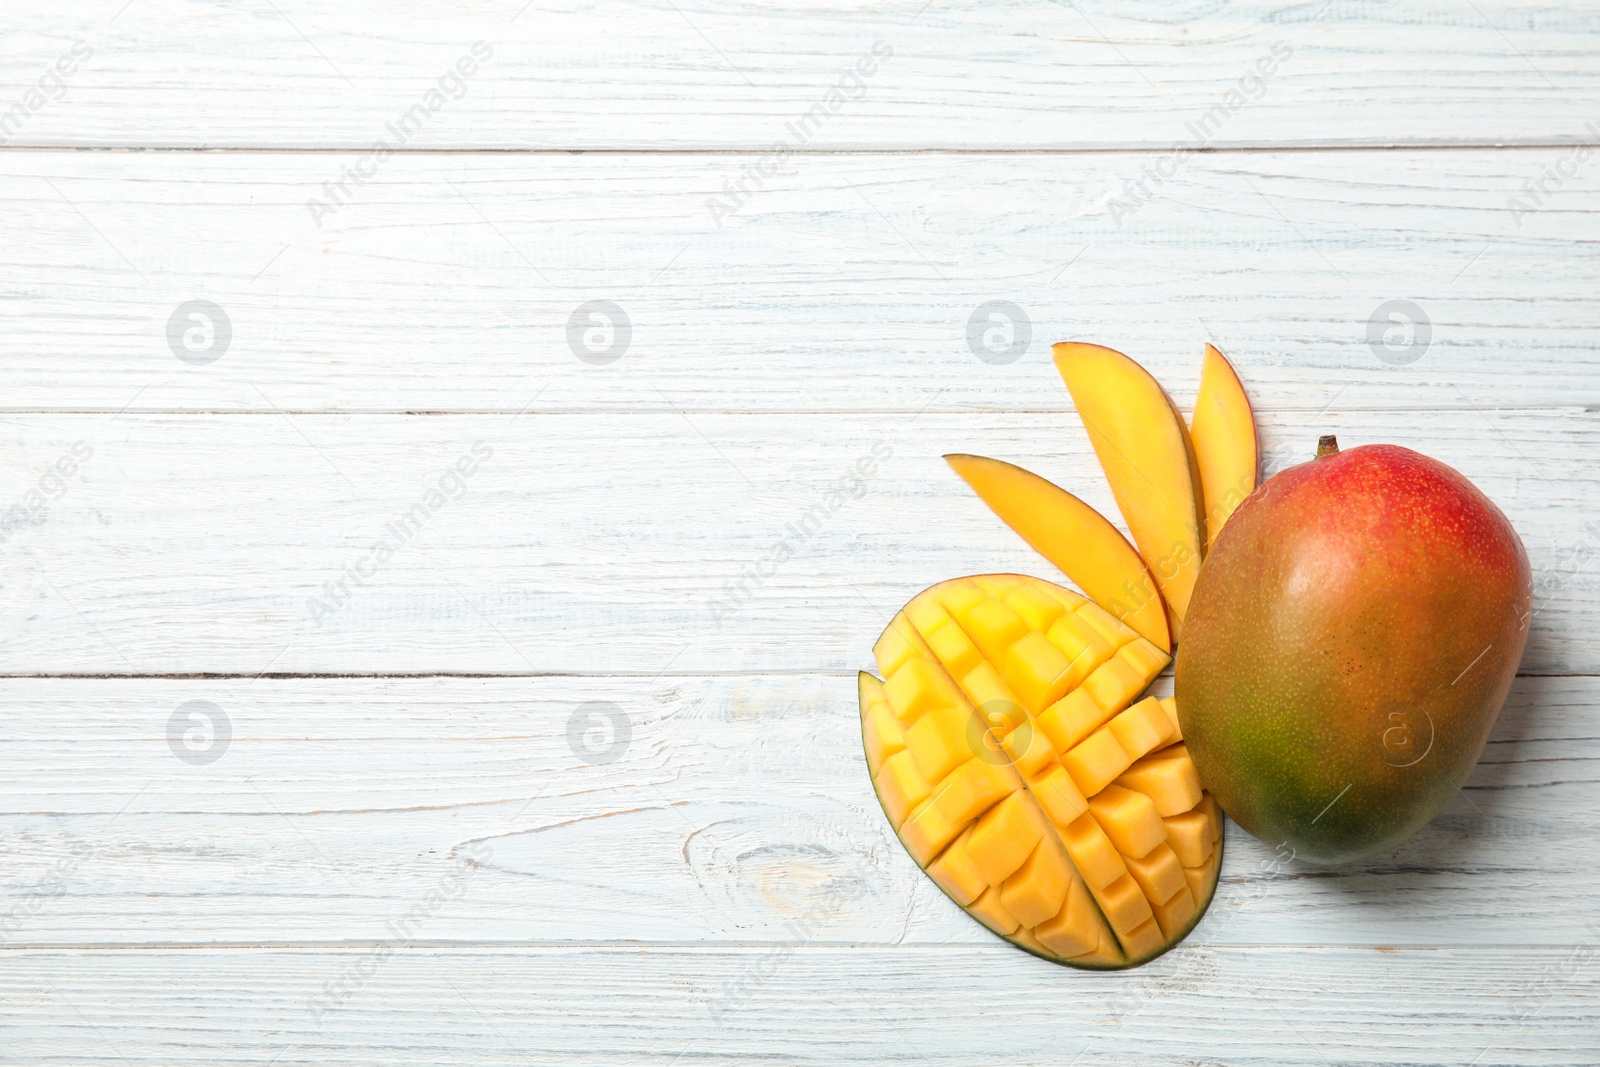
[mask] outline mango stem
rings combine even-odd
[[[1336,437],[1336,435],[1321,435],[1316,454],[1317,458],[1320,458],[1339,453],[1339,448]]]

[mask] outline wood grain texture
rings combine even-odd
[[[493,57],[459,89],[449,82],[408,147],[765,149],[818,103],[877,41],[894,55],[811,133],[812,147],[1008,147],[1165,146],[1192,139],[1185,126],[1222,102],[1242,106],[1212,133],[1214,143],[1262,145],[1516,143],[1584,140],[1597,68],[1593,13],[1536,0],[1482,0],[1468,5],[1249,2],[1232,4],[1094,0],[1053,5],[909,0],[878,4],[807,2],[771,6],[723,0],[589,4],[484,0],[442,6],[414,0],[364,0],[331,6],[288,0],[260,6],[240,0],[110,0],[91,4],[31,5],[7,27],[15,100],[79,40],[92,52],[55,98],[8,132],[13,145],[368,146],[424,96],[476,40],[493,48]],[[1264,83],[1245,81],[1276,46],[1290,55]]]
[[[0,185],[0,236],[18,259],[3,286],[9,317],[0,341],[9,410],[671,411],[1068,409],[1069,399],[1048,365],[1050,341],[1099,340],[1139,357],[1181,399],[1194,395],[1204,341],[1213,340],[1235,361],[1256,404],[1267,409],[1600,406],[1600,367],[1593,326],[1600,318],[1600,189],[1593,163],[1521,217],[1506,204],[1562,152],[1533,151],[1229,153],[1192,158],[1134,209],[1125,186],[1152,164],[1143,154],[1051,156],[916,155],[820,156],[797,159],[718,227],[706,205],[746,164],[726,155],[395,156],[318,227],[306,206],[357,157],[335,154],[12,153]],[[176,359],[167,326],[179,305],[199,298],[219,304],[231,322],[232,339],[217,361],[197,366]],[[616,363],[592,366],[576,357],[567,328],[582,303],[613,300],[631,320],[631,345]],[[1030,344],[1007,366],[979,360],[968,326],[982,304],[1010,300],[1027,316]],[[1395,299],[1415,303],[1413,326],[1378,310]],[[1021,336],[993,318],[989,338],[1001,347]]]
[[[1592,1063],[1595,964],[1592,951],[1460,949],[1398,950],[1221,949],[1159,959],[1136,976],[1072,972],[1013,950],[943,947],[913,952],[867,948],[669,950],[621,946],[528,950],[410,949],[375,958],[372,949],[181,952],[0,952],[0,988],[8,1004],[8,1063],[54,1066],[127,1062],[218,1065],[387,1064],[731,1064],[762,1060],[798,1064],[1241,1064],[1369,1067],[1374,1064],[1552,1065]],[[350,994],[334,1000],[323,989],[343,981]],[[314,1014],[318,996],[338,1007]]]
[[[1109,517],[1118,514],[1081,426],[1072,414],[685,414],[669,410],[634,414],[389,416],[269,415],[11,415],[0,448],[0,500],[26,500],[77,442],[93,451],[35,525],[18,528],[4,547],[12,563],[0,581],[0,621],[9,673],[473,672],[615,674],[850,670],[868,665],[870,644],[898,607],[928,584],[958,575],[1007,569],[1056,577],[1054,570],[1002,525],[938,457],[951,450],[1011,459],[1077,492]],[[1526,543],[1537,576],[1537,610],[1522,670],[1532,673],[1600,672],[1600,531],[1593,526],[1600,479],[1590,458],[1600,446],[1600,414],[1586,410],[1386,412],[1334,408],[1320,414],[1263,412],[1260,426],[1268,471],[1309,458],[1319,433],[1337,433],[1344,446],[1394,440],[1458,467],[1504,509]]]
[[[1063,2],[649,2],[99,0],[8,10],[0,120],[0,301],[0,648],[0,1061],[42,1065],[553,1064],[1592,1064],[1596,1044],[1600,726],[1600,393],[1597,177],[1596,15],[1535,0],[1430,4]],[[1125,347],[1189,405],[1207,340],[1229,353],[1259,409],[1268,471],[1308,457],[1318,434],[1404,443],[1459,467],[1504,508],[1525,539],[1539,583],[1527,657],[1481,763],[1452,805],[1401,849],[1335,872],[1287,863],[1231,825],[1218,900],[1193,937],[1159,961],[1126,975],[1072,973],[1001,944],[914,869],[873,801],[859,749],[852,676],[890,612],[934,580],[993,569],[1060,577],[995,520],[937,457],[958,449],[1019,461],[1116,514],[1047,349],[1069,337]],[[632,338],[615,363],[583,362],[581,310],[596,300],[625,310]],[[980,345],[990,301],[1012,301],[1030,339],[1008,364]],[[220,306],[230,338],[211,363],[182,343],[191,300]],[[856,84],[844,75],[878,44],[877,66]]]
[[[917,966],[915,946],[962,945],[1014,953],[947,901],[907,858],[874,800],[861,753],[852,677],[809,675],[735,677],[472,679],[12,679],[1,681],[0,836],[7,842],[0,941],[7,948],[126,945],[185,947],[360,944],[397,935],[425,944],[900,946],[902,966]],[[1591,844],[1600,830],[1600,679],[1520,678],[1464,793],[1407,844],[1360,864],[1330,869],[1289,862],[1230,824],[1218,899],[1183,954],[1208,946],[1571,946],[1600,939]],[[615,710],[616,718],[595,717],[595,702]]]

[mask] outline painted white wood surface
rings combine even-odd
[[[788,1064],[1173,1064],[1348,1065],[1450,1063],[1551,1065],[1593,1063],[1593,965],[1564,950],[1217,949],[1164,957],[1133,976],[1074,974],[1019,952],[966,946],[915,950],[839,947],[685,949],[616,945],[606,948],[417,948],[375,960],[370,946],[317,950],[17,952],[0,959],[0,995],[52,1027],[8,1028],[7,1062],[51,1067],[101,1063],[226,1064],[728,1064],[762,1060]],[[339,1009],[314,1017],[312,1000],[348,972],[362,979]]]
[[[936,413],[692,414],[665,411],[559,415],[11,415],[0,451],[6,500],[23,500],[76,445],[93,451],[34,527],[19,528],[5,547],[11,564],[0,587],[0,620],[10,673],[529,673],[632,674],[851,670],[870,665],[870,645],[895,610],[916,592],[945,577],[1003,569],[1060,577],[990,513],[938,457],[948,450],[1007,457],[1058,481],[1110,515],[1117,513],[1081,425],[1072,413]],[[1322,413],[1263,411],[1259,424],[1269,471],[1309,458],[1321,433],[1337,433],[1344,445],[1397,440],[1460,468],[1498,502],[1521,532],[1538,576],[1538,609],[1522,669],[1535,673],[1600,673],[1600,468],[1600,413],[1579,409],[1343,412],[1336,406]]]
[[[1573,143],[1590,137],[1583,123],[1600,118],[1592,90],[1600,65],[1592,10],[1540,0],[1478,0],[1465,4],[1295,2],[1165,3],[1160,0],[968,3],[951,0],[762,4],[753,0],[633,0],[582,5],[543,0],[474,0],[444,5],[417,0],[359,0],[331,5],[299,0],[95,0],[8,11],[7,60],[15,100],[79,41],[92,53],[11,136],[12,143],[36,145],[369,146],[422,99],[478,40],[493,50],[492,58],[465,82],[447,84],[409,147],[765,149],[818,104],[878,41],[894,54],[811,133],[808,147],[1013,148],[1167,145],[1194,139],[1185,127],[1234,94],[1241,108],[1213,132],[1213,145]],[[1247,80],[1277,46],[1290,54],[1262,85]]]
[[[0,734],[0,799],[10,848],[0,884],[15,903],[0,929],[6,947],[334,945],[390,938],[390,926],[441,885],[448,891],[411,934],[426,944],[731,946],[735,945],[1002,946],[923,878],[890,832],[865,774],[849,676],[806,674],[660,678],[192,679],[9,679],[0,684],[7,720]],[[1586,931],[1600,939],[1600,904],[1593,896],[1600,690],[1593,678],[1527,677],[1520,680],[1464,793],[1412,841],[1365,863],[1331,871],[1291,862],[1229,825],[1221,890],[1199,942],[1210,946],[1567,947]],[[210,731],[185,713],[175,742],[169,719],[195,701],[211,702],[228,726]],[[591,717],[591,701],[616,708],[616,726]],[[212,760],[201,765],[174,758],[174,747]]]
[[[1596,164],[1569,146],[1597,139],[1595,13],[1520,0],[1462,5],[1204,3],[606,4],[102,0],[8,10],[0,120],[0,511],[41,504],[0,546],[0,1061],[31,1064],[790,1063],[1592,1064],[1599,1031],[1600,672]],[[1024,462],[1111,512],[1111,500],[1046,354],[1064,336],[1127,347],[1189,404],[1205,339],[1230,352],[1258,403],[1270,470],[1305,457],[1318,434],[1402,442],[1457,465],[1500,502],[1524,536],[1540,582],[1525,671],[1468,786],[1428,828],[1393,853],[1336,873],[1287,864],[1232,826],[1217,905],[1189,942],[1136,973],[1092,976],[1045,964],[990,938],[918,875],[872,803],[855,731],[851,675],[893,607],[933,580],[982,569],[1054,573],[987,514],[937,458],[958,447]],[[308,605],[481,440],[491,450],[453,499],[320,626]],[[880,39],[894,52],[733,215],[708,209]],[[333,212],[308,209],[480,39],[495,53]],[[597,298],[626,308],[633,344],[613,365],[584,364],[568,345],[568,316]],[[180,362],[166,334],[175,307],[202,298],[226,309],[234,337],[215,363]],[[1294,51],[1263,88],[1174,169],[1167,151],[1280,40]],[[976,307],[1003,298],[1024,308],[1033,343],[1012,365],[981,362],[966,337]],[[1397,365],[1373,351],[1368,322],[1391,299],[1418,304],[1431,342]],[[214,703],[232,732],[215,762],[196,762],[183,714]],[[820,508],[832,510],[793,561],[760,575],[775,545]],[[613,761],[583,725],[594,701],[627,725]],[[36,110],[28,91],[78,42],[90,52]],[[856,498],[828,498],[875,444],[887,452]],[[754,592],[717,623],[711,608],[743,576]],[[242,152],[79,152],[117,147],[241,148]],[[1531,213],[1509,204],[1554,167]]]
[[[1068,409],[1068,397],[1048,368],[1048,343],[1070,337],[1114,343],[1141,358],[1179,396],[1192,396],[1206,339],[1224,348],[1267,409],[1490,407],[1599,404],[1600,162],[1591,162],[1524,216],[1506,205],[1567,150],[1226,153],[1192,158],[1129,215],[1124,188],[1157,158],[1141,154],[818,156],[797,159],[718,228],[706,205],[747,163],[734,155],[397,155],[319,227],[305,205],[357,158],[325,153],[7,153],[0,183],[0,237],[18,261],[3,281],[7,318],[0,345],[8,383],[0,408],[27,410],[659,411]],[[632,320],[632,347],[610,366],[582,363],[568,346],[568,322],[582,302],[614,300]],[[232,340],[218,361],[198,367],[175,359],[166,331],[175,308],[197,298],[218,303],[232,322]],[[968,343],[968,322],[981,304],[1012,300],[1030,317],[1032,347],[1010,366],[980,361]],[[1390,364],[1373,353],[1370,322],[1380,305],[1399,298],[1419,305],[1430,343]],[[1398,343],[1425,335],[1394,326]]]

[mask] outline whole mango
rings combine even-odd
[[[1360,858],[1401,843],[1445,806],[1473,769],[1514,677],[1527,637],[1531,608],[1531,572],[1522,542],[1502,512],[1464,476],[1443,463],[1396,445],[1367,445],[1344,452],[1327,436],[1314,459],[1270,478],[1234,512],[1207,556],[1193,593],[1176,662],[1176,691],[1181,730],[1198,771],[1226,812],[1255,837],[1304,859],[1331,864]]]

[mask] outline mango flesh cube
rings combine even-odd
[[[1125,861],[1096,821],[1086,814],[1065,828],[1061,838],[1076,867],[1091,888],[1099,890],[1127,874]]]
[[[1172,728],[1172,735],[1176,741],[1182,742],[1182,733],[1178,717],[1176,701],[1174,697],[1167,697],[1160,700],[1160,704],[1169,717]]]
[[[1031,632],[1012,644],[1006,653],[1005,677],[1028,708],[1036,714],[1044,710],[1064,695],[1071,686],[1069,662],[1043,634]]]
[[[931,597],[919,596],[909,603],[904,610],[914,626],[925,638],[950,622],[950,617],[937,600]]]
[[[1007,732],[1024,720],[1025,714],[1022,705],[991,664],[981,662],[961,679],[961,688],[971,702],[979,711],[985,723],[1000,732]]]
[[[914,640],[908,635],[913,626],[902,612],[888,626],[873,647],[874,658],[885,679],[895,674],[905,662],[917,654]]]
[[[1027,794],[1019,791],[1010,795],[985,814],[975,826],[966,848],[975,865],[990,885],[997,885],[1019,868],[1048,830],[1043,816]]]
[[[1042,839],[1027,859],[1000,887],[1002,904],[1024,926],[1033,927],[1055,916],[1065,901],[1071,875],[1068,863],[1054,838],[1047,837]]]
[[[1123,773],[1132,764],[1132,759],[1122,748],[1108,727],[1101,727],[1076,746],[1062,755],[1061,761],[1085,797],[1093,797]]]
[[[1082,605],[1076,610],[1076,615],[1091,627],[1114,648],[1118,648],[1137,637],[1135,633],[1098,605],[1090,602]]]
[[[1069,959],[1072,964],[1086,967],[1112,965],[1125,961],[1126,957],[1113,934],[1102,930],[1097,947],[1094,951]]]
[[[1163,933],[1153,917],[1131,931],[1120,935],[1131,956],[1142,956],[1160,949],[1164,942]]]
[[[1170,737],[1170,724],[1157,699],[1149,698],[1128,708],[1113,718],[1109,724],[1109,728],[1123,749],[1131,759],[1138,759],[1167,743]]]
[[[1181,865],[1174,851],[1165,842],[1153,848],[1144,858],[1125,857],[1125,862],[1131,875],[1152,904],[1163,903],[1181,890],[1187,889]]]
[[[948,822],[959,825],[969,822],[1018,789],[1020,785],[1013,770],[1007,765],[990,761],[984,757],[974,757],[953,771],[933,792],[933,803],[939,807],[942,815]]]
[[[1222,835],[1221,812],[1215,800],[1209,793],[1204,793],[1197,809],[1206,815],[1211,839],[1214,843],[1220,841]]]
[[[1010,761],[1023,776],[1030,778],[1046,767],[1059,767],[1056,751],[1042,731],[1033,720],[1028,720],[1008,733],[1001,741],[1001,745]]]
[[[1167,661],[1165,653],[1077,594],[1037,579],[1001,574],[942,583],[917,596],[880,637],[873,651],[888,668],[885,682],[864,673],[857,679],[863,747],[881,805],[907,851],[944,893],[1001,936],[1048,959],[1096,969],[1142,963],[1185,934],[1212,897],[1220,863],[1221,811],[1203,791],[1179,735],[1173,701],[1133,700]]]
[[[970,579],[957,579],[942,584],[929,591],[934,593],[937,599],[952,617],[957,618],[964,616],[972,607],[986,599],[986,594]]]
[[[886,701],[879,700],[869,705],[863,719],[863,732],[869,768],[874,775],[888,757],[905,748],[904,729],[893,714]]]
[[[1063,614],[1064,608],[1059,600],[1030,586],[1021,586],[1008,591],[1004,598],[1004,603],[1022,617],[1031,630],[1040,633],[1046,632],[1056,619]]]
[[[917,771],[909,752],[903,750],[888,757],[874,779],[880,800],[891,823],[898,830],[914,808],[930,796],[932,787]]]
[[[927,867],[927,872],[937,885],[958,904],[964,907],[976,900],[988,886],[966,852],[965,843],[971,831],[970,827],[953,842]]]
[[[926,637],[927,642],[937,658],[945,665],[951,675],[960,678],[982,662],[982,656],[959,626],[944,626]]]
[[[929,800],[924,802],[912,812],[899,829],[899,835],[908,852],[920,867],[926,868],[939,854],[964,828],[964,824],[950,822],[936,805]]]
[[[1221,848],[1214,848],[1204,864],[1194,867],[1185,867],[1184,872],[1186,880],[1199,908],[1204,908],[1214,894],[1220,865]]]
[[[980,746],[985,732],[966,707],[951,707],[934,708],[923,715],[905,731],[906,747],[915,763],[919,774],[928,782],[939,782],[952,770],[975,754],[974,748]]]
[[[1082,684],[1089,694],[1103,709],[1114,710],[1123,708],[1148,684],[1149,679],[1142,675],[1122,658],[1114,656],[1103,663],[1086,677]]]
[[[1165,827],[1149,798],[1140,793],[1115,785],[1110,785],[1089,799],[1090,812],[1116,847],[1125,857],[1142,858],[1166,839]]]
[[[1119,935],[1123,935],[1154,917],[1147,898],[1129,874],[1093,892],[1112,927]]]
[[[1064,614],[1047,632],[1047,638],[1076,669],[1075,684],[1087,676],[1090,672],[1109,659],[1115,651],[1112,645],[1091,626],[1073,614]]]
[[[995,932],[1003,936],[1011,934],[1022,924],[1004,908],[998,889],[989,887],[968,908],[969,912]]]
[[[1151,643],[1141,638],[1136,638],[1118,650],[1116,658],[1120,659],[1131,667],[1147,684],[1156,677],[1170,661],[1170,656]]]
[[[1182,888],[1164,903],[1152,906],[1156,920],[1166,938],[1176,937],[1194,916],[1198,909],[1194,896],[1186,882]]]
[[[1065,828],[1074,822],[1087,811],[1087,802],[1063,767],[1057,763],[1043,774],[1030,779],[1030,789],[1052,823],[1059,828]]]
[[[1176,854],[1181,864],[1186,867],[1195,867],[1204,863],[1214,846],[1210,833],[1210,827],[1206,814],[1202,811],[1194,810],[1163,819],[1167,832],[1167,842]]]
[[[1065,901],[1056,916],[1035,927],[1034,934],[1038,941],[1051,951],[1062,957],[1067,958],[1094,951],[1099,942],[1099,927],[1097,911],[1087,888],[1081,880],[1074,878],[1070,881]]]
[[[989,598],[1000,600],[1011,590],[1025,584],[1029,581],[1021,576],[1010,574],[987,574],[972,576],[969,580],[974,584]]]
[[[1011,644],[1029,632],[1026,624],[1020,616],[999,600],[986,599],[968,610],[962,618],[963,628],[991,663],[1003,663],[1005,652]]]
[[[1040,724],[1056,748],[1063,752],[1070,750],[1112,717],[1112,713],[1101,708],[1082,688],[1073,690],[1050,706],[1039,718]]]
[[[1158,814],[1164,818],[1190,811],[1201,801],[1202,789],[1198,774],[1187,754],[1166,755],[1164,750],[1136,762],[1115,783],[1149,796],[1155,806]]]
[[[940,668],[919,656],[907,661],[884,682],[884,693],[897,718],[906,723],[913,722],[929,709],[937,707],[954,707],[960,703],[960,696],[956,687]]]

